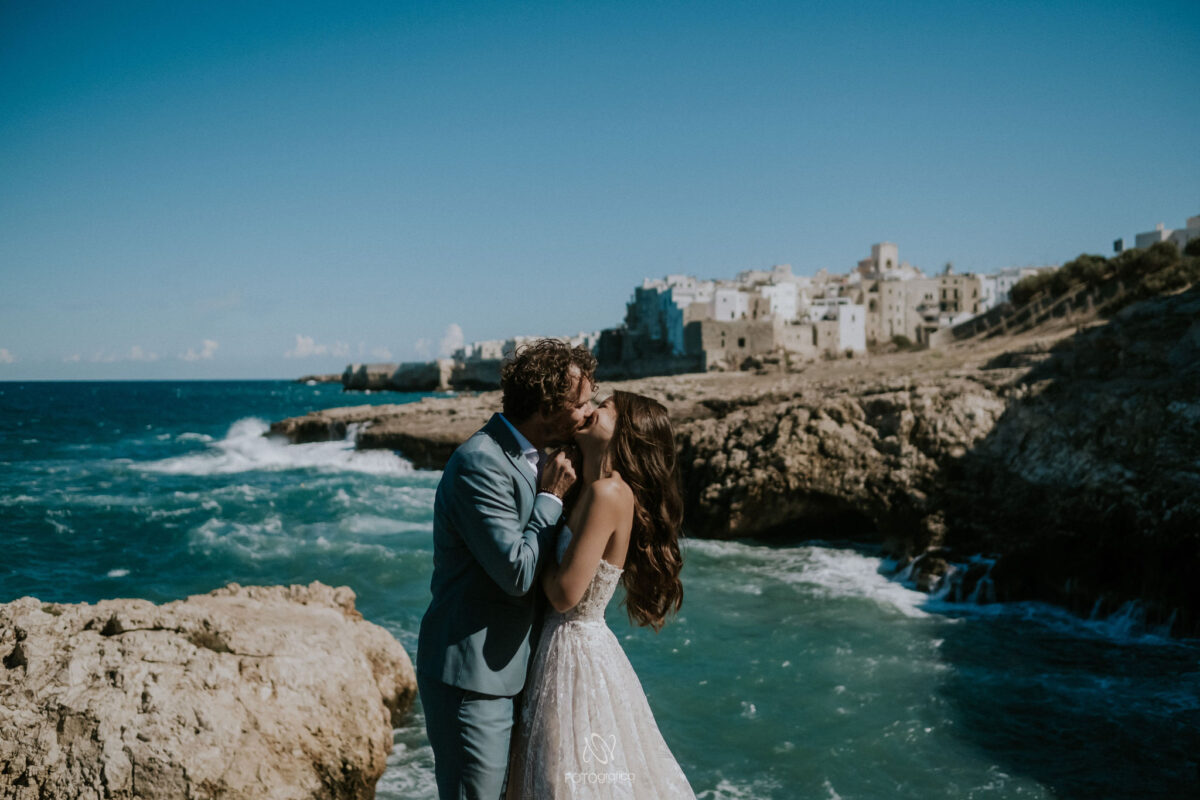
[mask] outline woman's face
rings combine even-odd
[[[583,425],[576,434],[576,439],[586,439],[602,443],[611,441],[615,428],[617,413],[613,397],[610,396],[600,404],[592,414],[585,420]]]

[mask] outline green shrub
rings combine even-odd
[[[1172,242],[1159,242],[1144,250],[1132,251],[1137,254],[1123,263],[1117,273],[1121,279],[1129,282],[1138,283],[1146,276],[1169,268],[1180,260],[1180,256],[1177,246]]]
[[[1044,272],[1020,280],[1011,291],[1012,302],[1018,306],[1026,304],[1043,291],[1051,297],[1058,297],[1080,285],[1096,287],[1116,277],[1124,282],[1127,294],[1118,305],[1123,306],[1132,302],[1179,289],[1200,282],[1200,238],[1189,243],[1183,256],[1173,242],[1159,242],[1148,248],[1127,250],[1110,260],[1096,255],[1083,254],[1053,272]]]
[[[1019,306],[1026,304],[1036,295],[1049,288],[1053,273],[1047,272],[1041,272],[1024,278],[1014,285],[1010,293],[1013,304]]]
[[[1178,260],[1162,269],[1145,275],[1134,291],[1134,298],[1139,299],[1175,291],[1186,287],[1200,281],[1200,257],[1187,257]]]
[[[1084,254],[1054,272],[1050,282],[1051,291],[1056,296],[1064,293],[1074,287],[1083,284],[1095,286],[1110,277],[1113,271],[1107,259],[1101,256]]]

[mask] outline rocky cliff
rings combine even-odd
[[[93,604],[44,604],[28,596],[0,607],[0,797],[18,800],[153,798],[371,798],[392,746],[392,730],[412,705],[416,690],[412,666],[403,648],[384,629],[364,621],[355,609],[353,591],[314,583],[306,587],[229,587],[160,606],[143,600],[108,600]]]
[[[1058,342],[1042,361],[1015,380],[1012,398],[985,438],[943,469],[937,501],[944,510],[950,543],[956,550],[992,552],[1003,555],[992,574],[999,599],[1034,597],[1065,605],[1083,613],[1107,613],[1138,599],[1149,623],[1171,623],[1177,632],[1200,633],[1200,491],[1200,285],[1184,293],[1152,299],[1127,307],[1110,321]]]
[[[690,529],[701,536],[838,535],[878,531],[891,554],[902,562],[921,559],[913,573],[924,587],[933,588],[951,563],[982,553],[998,559],[987,578],[994,599],[1044,599],[1086,614],[1108,614],[1135,601],[1146,622],[1189,634],[1200,633],[1200,587],[1192,577],[1200,570],[1200,289],[1131,305],[1110,321],[1053,341],[1029,342],[993,356],[982,346],[971,360],[939,376],[918,370],[901,380],[835,383],[801,388],[790,398],[762,401],[749,396],[724,402],[713,419],[681,421],[679,433]]]
[[[1199,288],[1129,306],[1112,320],[1061,319],[1026,335],[960,343],[938,350],[817,363],[798,375],[683,375],[607,385],[653,395],[667,403],[676,424],[689,534],[707,537],[877,537],[902,564],[916,561],[912,574],[924,588],[934,588],[955,563],[981,553],[998,559],[988,584],[997,599],[1044,599],[1087,613],[1106,613],[1135,600],[1150,623],[1170,623],[1178,633],[1200,633],[1200,592],[1189,579],[1200,567],[1200,292]],[[359,447],[391,447],[411,456],[418,466],[440,468],[457,443],[479,427],[499,404],[498,393],[442,399],[357,414]],[[300,430],[327,430],[330,411],[278,423],[272,429],[295,440]],[[980,567],[959,573],[974,582],[987,571]]]

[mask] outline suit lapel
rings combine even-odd
[[[485,432],[499,444],[511,463],[514,470],[524,478],[531,491],[536,494],[535,478],[514,436],[499,414],[494,414],[484,428]]]

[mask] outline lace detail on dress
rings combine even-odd
[[[560,616],[568,622],[583,622],[604,623],[604,616],[607,605],[613,596],[624,570],[601,559],[591,582],[577,605]]]
[[[556,800],[560,798],[667,800],[694,798],[688,782],[660,734],[638,678],[603,615],[624,570],[602,559],[580,602],[564,614],[549,612],[545,621],[524,696],[520,724],[515,728],[507,800]],[[571,535],[564,526],[558,549],[560,561]]]

